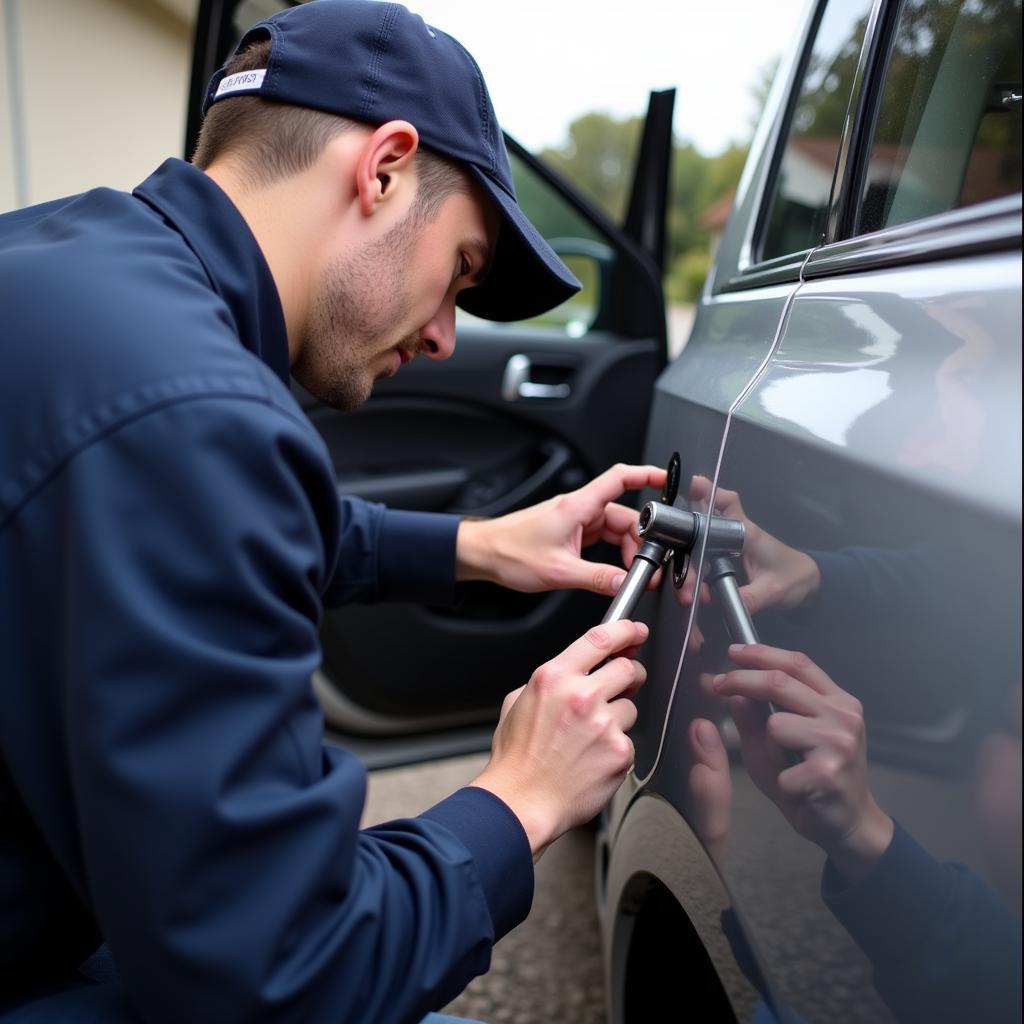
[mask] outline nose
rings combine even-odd
[[[453,293],[448,295],[433,317],[419,329],[420,350],[430,358],[438,360],[448,359],[454,352],[455,346],[455,297]]]

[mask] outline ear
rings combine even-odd
[[[375,130],[365,142],[357,162],[356,179],[359,207],[362,214],[368,217],[382,203],[401,193],[407,188],[415,188],[414,157],[418,148],[419,138],[417,130],[409,122],[397,120],[387,122]]]

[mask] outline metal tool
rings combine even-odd
[[[745,529],[742,522],[724,517],[685,511],[673,507],[679,484],[680,456],[674,452],[669,464],[665,488],[660,500],[646,503],[639,514],[638,531],[643,540],[623,584],[609,606],[602,623],[631,618],[653,575],[659,567],[673,563],[673,582],[678,589],[682,587],[689,569],[691,553],[703,529],[707,528],[705,581],[709,584],[721,609],[729,636],[733,643],[756,644],[759,639],[751,617],[740,595],[735,558],[741,554],[745,538]],[[802,756],[787,750],[786,757],[791,766],[800,763]],[[777,711],[770,700],[766,705],[768,715]]]
[[[634,558],[626,578],[613,599],[602,620],[604,624],[632,617],[635,608],[657,569],[669,562],[673,555],[673,550],[666,541],[656,536],[646,537],[643,525],[645,512],[650,504],[671,508],[677,496],[681,463],[678,451],[672,455],[667,468],[666,483],[659,501],[648,503],[641,513],[640,535],[645,538]]]
[[[679,482],[680,456],[674,452],[668,466],[665,488],[660,499],[646,504],[640,512],[638,530],[643,542],[634,559],[626,578],[604,616],[603,624],[630,617],[658,568],[672,563],[674,586],[681,588],[689,571],[692,551],[706,525],[708,535],[705,553],[726,556],[741,552],[745,537],[744,525],[736,520],[686,511],[674,507]]]

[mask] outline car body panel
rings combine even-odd
[[[707,342],[689,348],[659,377],[652,408],[645,459],[655,464],[665,464],[673,451],[680,452],[682,485],[676,505],[696,511],[706,511],[703,505],[690,503],[687,482],[697,475],[712,481],[717,468],[730,411],[764,365],[778,339],[778,331],[796,286],[783,284],[753,292],[717,296],[702,305],[693,332]],[[689,637],[690,609],[681,606],[673,587],[664,587],[643,600],[638,613],[648,621],[659,641],[645,652],[649,681],[636,697],[640,716],[632,734],[636,755],[633,772],[638,779],[646,779],[656,766],[663,739],[664,727],[677,686],[682,653]],[[690,571],[700,572],[699,549]],[[678,685],[688,686],[685,676]]]
[[[798,43],[779,69],[686,350],[658,381],[646,451],[654,461],[679,448],[684,466],[678,504],[685,507],[688,478],[715,463],[714,494],[691,510],[706,511],[735,491],[752,523],[817,560],[821,589],[795,606],[763,610],[751,622],[763,643],[806,654],[863,705],[870,788],[879,805],[940,864],[958,864],[1020,935],[1021,195],[1011,193],[853,237],[875,116],[898,19],[925,7],[885,2],[872,5],[836,155],[826,227],[813,247],[758,263],[758,247],[807,50],[824,4],[812,5]],[[640,607],[653,632],[643,656],[649,673],[636,730],[636,767],[604,814],[597,863],[609,882],[599,895],[612,1024],[639,1021],[627,994],[643,979],[659,1018],[678,1013],[710,962],[738,1020],[765,1019],[734,979],[741,970],[777,1019],[811,1022],[918,1020],[895,1015],[876,990],[872,964],[822,898],[824,852],[797,833],[749,774],[737,727],[709,681],[729,667],[730,636],[717,594],[692,609],[681,608],[668,581]],[[667,921],[661,941],[688,950],[694,933],[703,945],[675,986],[644,970],[626,952],[636,921]],[[729,755],[728,795],[710,832],[706,790],[693,784],[698,759],[691,726],[698,717],[717,723]],[[1019,988],[1020,968],[1010,945],[988,958],[1005,989]],[[1019,91],[1002,85],[983,112],[1011,108]],[[760,314],[757,330],[744,330],[743,306]],[[1019,8],[1008,2],[977,8],[1002,15]],[[703,573],[702,536],[689,571]],[[707,900],[724,910],[717,930]]]
[[[717,485],[739,492],[746,513],[760,526],[799,549],[836,553],[866,549],[881,558],[881,576],[819,616],[808,610],[763,613],[753,620],[764,643],[804,652],[865,704],[872,788],[879,803],[939,860],[960,862],[992,880],[975,810],[983,798],[974,781],[981,744],[1007,717],[1020,672],[1020,420],[1020,254],[1006,253],[934,264],[924,273],[912,267],[807,283],[797,292],[779,347],[731,419]],[[733,738],[733,805],[729,851],[718,866],[779,1001],[806,1021],[891,1019],[872,988],[869,964],[819,898],[824,855],[794,832],[749,780]],[[728,723],[699,681],[727,667],[727,638],[715,602],[696,613],[705,645],[685,658],[658,769],[650,787],[691,818],[687,727],[697,715]]]

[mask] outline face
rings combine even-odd
[[[362,250],[339,257],[329,265],[316,287],[308,329],[300,344],[300,355],[292,369],[297,380],[319,400],[340,409],[353,409],[369,397],[375,380],[390,376],[419,353],[438,360],[450,357],[455,346],[455,301],[459,291],[476,283],[487,267],[498,234],[499,216],[480,191],[469,194],[458,192],[448,196],[434,219],[425,223],[412,214]]]

